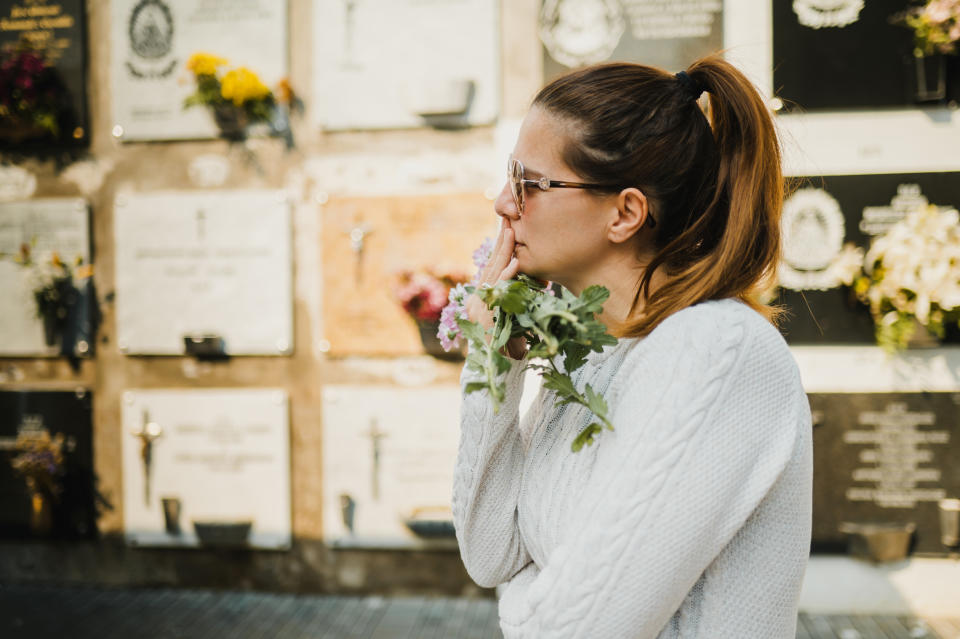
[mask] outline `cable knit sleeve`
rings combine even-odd
[[[581,511],[544,565],[527,567],[507,586],[500,600],[501,625],[506,638],[584,637],[625,638],[656,637],[675,614],[689,592],[770,491],[793,455],[806,401],[793,360],[777,332],[758,316],[752,321],[742,313],[727,313],[720,317],[695,312],[686,314],[687,320],[648,338],[662,344],[650,348],[668,354],[623,367],[613,419],[616,431],[601,433],[599,444],[578,454],[596,454],[594,475],[580,500]]]
[[[511,360],[511,369],[501,376],[506,385],[506,396],[498,412],[494,414],[488,391],[464,392],[461,407],[461,436],[454,474],[452,507],[455,529],[462,560],[470,577],[482,587],[493,587],[509,579],[532,559],[522,543],[517,523],[517,506],[523,468],[524,448],[519,429],[519,407],[523,386],[523,362]],[[462,390],[468,382],[480,380],[480,376],[465,367],[460,380]]]

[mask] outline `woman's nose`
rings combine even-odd
[[[495,210],[498,215],[514,220],[519,219],[520,213],[517,207],[511,192],[509,183],[506,183],[495,201]]]

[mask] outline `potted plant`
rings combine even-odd
[[[62,489],[60,482],[64,469],[64,458],[63,453],[64,437],[62,433],[51,437],[49,431],[45,430],[20,432],[14,447],[15,454],[10,463],[16,474],[24,477],[30,498],[31,508],[31,528],[35,534],[46,536],[52,531],[52,511],[53,501],[57,499]]]
[[[463,356],[458,350],[447,352],[440,341],[445,333],[441,331],[441,315],[444,308],[448,303],[451,291],[466,283],[469,279],[465,274],[454,271],[416,271],[406,270],[399,273],[397,277],[398,282],[395,291],[396,298],[404,309],[417,324],[423,346],[428,354],[443,359],[457,359]]]
[[[874,321],[878,345],[889,351],[910,347],[936,346],[944,337],[948,327],[960,325],[960,220],[956,209],[942,208],[931,204],[910,212],[883,235],[875,239],[866,254],[863,274],[856,278],[853,289],[859,299],[869,305]]]
[[[945,56],[957,55],[960,38],[960,0],[927,0],[921,5],[912,7],[893,16],[893,22],[904,25],[913,31],[914,41],[913,59],[916,81],[916,99],[920,102],[937,101],[945,99],[947,95],[947,61]]]
[[[222,138],[232,141],[242,141],[247,138],[252,127],[265,124],[270,136],[285,138],[288,149],[294,145],[289,122],[290,109],[302,110],[302,103],[294,94],[289,82],[285,79],[279,83],[276,94],[266,86],[255,72],[244,66],[226,70],[221,70],[230,63],[225,59],[208,53],[195,53],[188,60],[186,68],[193,73],[196,84],[196,91],[185,99],[183,107],[204,106],[209,108]]]

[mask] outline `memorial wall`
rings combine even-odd
[[[850,257],[922,207],[945,212],[960,205],[960,122],[955,58],[930,72],[946,86],[919,87],[909,31],[888,21],[904,2],[771,2],[759,0],[478,0],[424,1],[254,0],[0,0],[0,44],[5,58],[35,66],[60,101],[32,105],[35,127],[0,128],[0,423],[0,531],[40,566],[60,564],[75,581],[212,585],[242,584],[294,590],[471,592],[452,534],[450,491],[458,440],[459,360],[435,349],[436,324],[405,311],[404,291],[420,281],[443,286],[472,276],[471,252],[498,227],[493,207],[521,119],[540,85],[573,67],[611,60],[641,61],[678,72],[698,56],[721,50],[758,85],[777,116],[791,188],[784,208],[784,259],[775,298],[789,310],[782,331],[798,361],[815,418],[814,552],[844,552],[849,523],[913,523],[913,554],[943,557],[938,500],[960,496],[960,347],[954,329],[932,343],[890,354],[878,347],[875,320],[845,275]],[[57,460],[53,475],[16,471],[13,461],[31,446]],[[0,579],[43,580],[48,572],[0,557]],[[222,549],[239,552],[250,561],[230,563]],[[45,51],[43,70],[28,56]]]

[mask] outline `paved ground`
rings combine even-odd
[[[394,598],[317,596],[168,589],[107,589],[21,586],[0,586],[0,639],[210,639],[302,639],[494,639],[501,636],[498,627],[495,601],[451,598],[405,597]],[[814,616],[800,615],[797,639],[960,639],[960,618],[942,620],[887,616]]]

